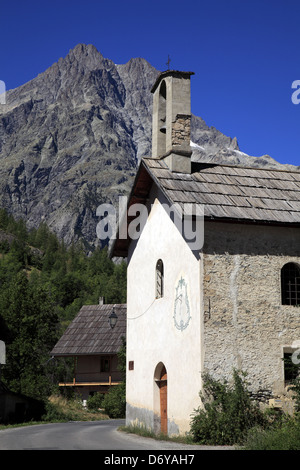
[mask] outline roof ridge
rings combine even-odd
[[[194,162],[192,160],[192,163],[200,165],[207,165],[213,167],[217,166],[220,167],[226,167],[240,169],[258,170],[265,171],[287,172],[288,173],[300,173],[300,169],[290,170],[292,169],[279,168],[261,167],[247,166],[234,164],[224,163],[205,162],[200,161]],[[149,157],[143,157],[142,160],[150,160],[161,161],[161,158]],[[162,170],[163,169],[169,170],[170,169],[166,166],[162,166]],[[297,168],[296,165],[295,168]],[[173,172],[176,173],[178,172]]]

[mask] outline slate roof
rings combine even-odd
[[[198,169],[190,174],[178,173],[172,173],[166,166],[163,161],[149,158],[143,160],[146,167],[171,203],[178,203],[183,209],[183,203],[192,203],[204,205],[204,215],[208,218],[226,218],[262,222],[271,222],[289,224],[300,224],[300,171],[295,172],[269,169],[247,168],[240,166],[200,164],[194,166]]]
[[[51,352],[52,356],[98,355],[99,354],[116,354],[122,345],[122,337],[126,337],[126,304],[106,304],[102,305],[84,305],[80,310],[78,314],[68,327]],[[113,310],[113,307],[118,317],[117,323],[113,329],[109,326],[109,317]]]
[[[129,205],[136,203],[145,203],[153,183],[157,185],[168,200],[170,204],[178,204],[183,208],[183,203],[194,203],[201,206],[204,210],[204,216],[206,220],[249,223],[272,224],[300,226],[300,172],[218,164],[198,163],[192,162],[192,174],[171,172],[163,160],[151,158],[144,158],[141,162],[129,200]],[[128,240],[117,239],[112,248],[112,256],[127,256]]]

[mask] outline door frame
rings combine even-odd
[[[154,427],[154,431],[158,433],[168,434],[168,398],[167,375],[167,371],[165,365],[161,362],[156,365],[154,376],[154,388],[154,414],[155,418]]]

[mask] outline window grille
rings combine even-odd
[[[300,306],[300,268],[297,264],[293,263],[288,263],[283,266],[281,273],[282,305],[289,305]]]
[[[284,365],[284,372],[285,386],[286,386],[292,383],[298,378],[299,372],[299,365],[293,363],[292,358],[292,353],[284,353],[284,359],[283,357]]]

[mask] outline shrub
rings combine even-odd
[[[87,400],[87,406],[88,410],[92,411],[96,411],[103,407],[104,394],[102,393],[95,393],[94,395],[89,397]]]
[[[250,431],[242,449],[249,450],[300,450],[300,422],[299,418],[295,418],[287,417],[285,421],[279,426],[275,426],[266,430],[259,428],[255,428]]]
[[[122,383],[111,388],[109,392],[105,396],[103,400],[102,405],[104,409],[106,414],[111,418],[117,419],[118,418],[124,418],[126,409],[126,386],[124,381]]]
[[[264,415],[259,409],[257,404],[252,401],[246,387],[245,374],[234,370],[233,373],[233,383],[231,386],[227,381],[219,382],[213,379],[207,373],[203,377],[203,392],[199,394],[203,404],[203,408],[199,407],[195,412],[191,422],[191,431],[194,441],[201,444],[218,445],[233,445],[242,442],[250,428],[254,426],[263,424],[264,420]]]
[[[46,411],[46,413],[42,416],[42,420],[48,422],[64,422],[72,420],[72,416],[68,413],[64,412],[56,403],[53,403],[49,401],[47,401],[45,405]]]
[[[290,387],[290,389],[294,392],[294,396],[295,408],[296,413],[300,413],[300,377],[298,376],[292,383]]]

